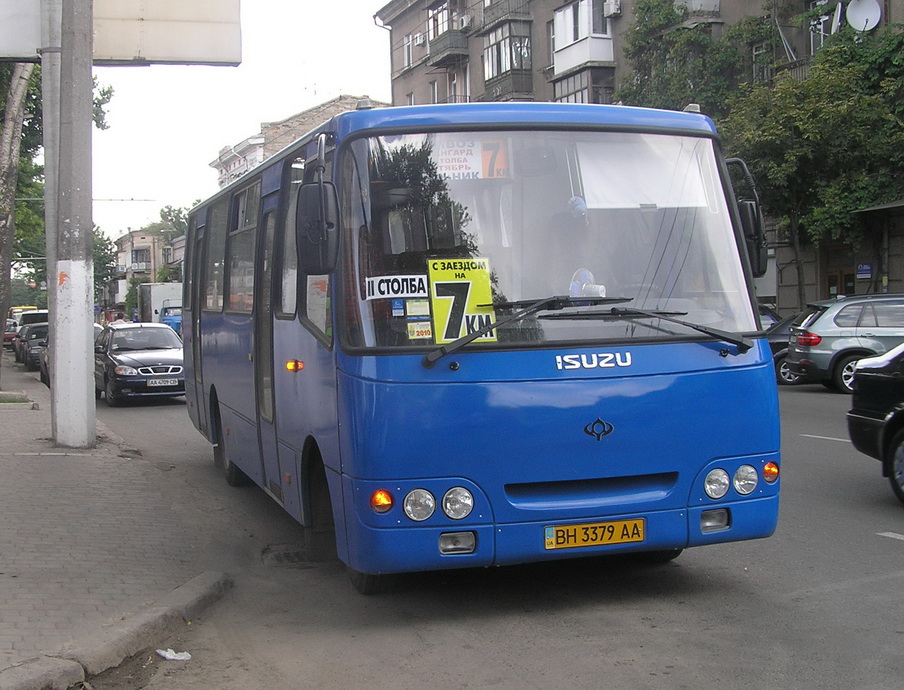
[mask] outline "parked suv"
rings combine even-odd
[[[798,317],[792,325],[786,362],[789,370],[801,377],[802,382],[815,381],[841,392],[851,392],[855,365],[859,359],[882,354],[904,342],[904,294],[870,294],[844,297],[811,303]]]

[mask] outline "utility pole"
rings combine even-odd
[[[52,415],[55,421],[55,440],[60,447],[93,448],[96,443],[96,414],[93,396],[93,248],[91,138],[93,95],[93,0],[62,0],[59,129],[58,221],[56,227],[56,260],[54,273],[48,272],[48,286],[51,291],[53,342],[63,346],[53,346],[52,375]]]
[[[59,135],[62,0],[41,0],[41,46],[40,50],[42,85],[42,120],[44,159],[44,177],[45,183],[44,206],[46,257],[46,279],[48,283],[48,307],[51,321],[55,321],[58,312],[55,302],[56,293],[51,286],[52,279],[57,275],[56,264],[56,232],[59,220],[58,210],[59,180]],[[57,336],[58,331],[55,322],[49,333],[51,351],[61,351],[63,343]],[[52,438],[57,439],[53,394],[51,414]],[[52,381],[56,374],[51,368],[50,375]],[[56,387],[51,383],[51,391]]]

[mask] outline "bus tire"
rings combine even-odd
[[[391,575],[363,573],[347,566],[347,572],[350,580],[355,589],[362,595],[370,595],[382,593],[388,590],[391,584]]]
[[[216,443],[213,447],[214,463],[222,471],[227,484],[233,487],[239,487],[251,485],[251,481],[241,469],[226,457],[224,437],[218,410],[215,414]]]
[[[311,525],[304,528],[305,548],[308,557],[313,561],[331,561],[336,559],[337,553],[335,530],[331,499],[324,466],[317,450],[315,448],[308,479],[308,498],[310,502]]]
[[[680,548],[675,549],[669,549],[656,551],[642,552],[635,554],[636,559],[642,562],[650,564],[661,564],[669,562],[677,558],[684,550]]]

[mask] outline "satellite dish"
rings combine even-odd
[[[830,33],[833,34],[837,33],[839,29],[842,16],[843,5],[840,1],[836,6],[831,25],[831,29]]]
[[[881,18],[882,10],[877,0],[851,0],[846,9],[846,18],[849,25],[857,31],[865,32],[871,30],[877,26]]]

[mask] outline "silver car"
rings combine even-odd
[[[797,318],[791,329],[786,363],[789,370],[800,377],[802,382],[819,382],[831,389],[851,393],[855,365],[859,359],[882,354],[904,342],[904,294],[868,294],[842,297],[811,303]]]

